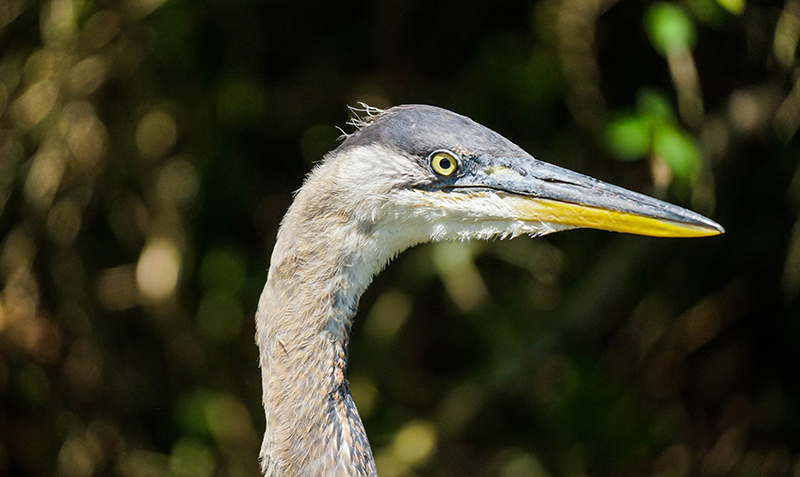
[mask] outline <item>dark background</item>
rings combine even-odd
[[[174,0],[1,0],[0,22],[0,475],[151,475],[258,476],[257,457],[263,423],[253,317],[280,219],[312,165],[333,148],[351,116],[347,106],[430,103],[470,116],[545,160],[685,206],[716,219],[728,231],[720,237],[686,240],[645,238],[582,229],[535,239],[415,247],[393,262],[364,295],[353,333],[349,379],[383,476],[800,475],[800,173],[796,135],[800,119],[800,63],[795,52],[800,31],[800,2],[551,0],[474,2],[394,0],[381,2]]]

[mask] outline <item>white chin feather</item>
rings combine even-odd
[[[482,221],[476,223],[472,222],[468,223],[438,223],[432,227],[429,239],[431,241],[445,241],[452,240],[463,241],[476,240],[509,239],[522,235],[527,235],[534,237],[568,229],[573,227],[542,222],[506,221]]]
[[[516,218],[516,211],[498,195],[489,191],[466,194],[407,190],[394,193],[392,202],[381,207],[379,223],[396,234],[401,235],[410,243],[500,239],[512,238],[522,235],[539,236],[572,228],[572,226],[536,221],[524,221]]]

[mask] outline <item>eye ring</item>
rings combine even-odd
[[[430,161],[431,167],[436,174],[446,177],[451,176],[458,168],[458,163],[457,156],[452,152],[445,150],[437,150],[430,154]]]

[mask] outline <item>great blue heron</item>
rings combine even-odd
[[[723,233],[722,226],[694,212],[540,161],[500,135],[466,117],[433,106],[407,105],[370,113],[349,136],[310,173],[281,223],[256,318],[266,426],[261,452],[262,471],[269,476],[376,476],[376,468],[365,430],[348,389],[346,375],[349,334],[360,296],[373,278],[394,256],[414,245],[430,241],[505,238],[525,234],[536,236],[571,228],[584,227],[663,237],[699,237]]]

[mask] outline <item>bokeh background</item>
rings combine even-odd
[[[725,236],[693,240],[654,239],[583,230],[534,239],[420,246],[403,254],[380,275],[362,300],[350,349],[349,380],[372,443],[381,476],[800,476],[800,145],[795,137],[800,121],[800,1],[700,0],[499,0],[488,2],[394,0],[366,3],[299,0],[1,0],[0,16],[0,476],[255,476],[263,421],[253,319],[279,221],[312,165],[333,148],[359,102],[381,108],[404,103],[431,103],[469,116],[515,141],[537,157],[702,212],[726,227]]]

